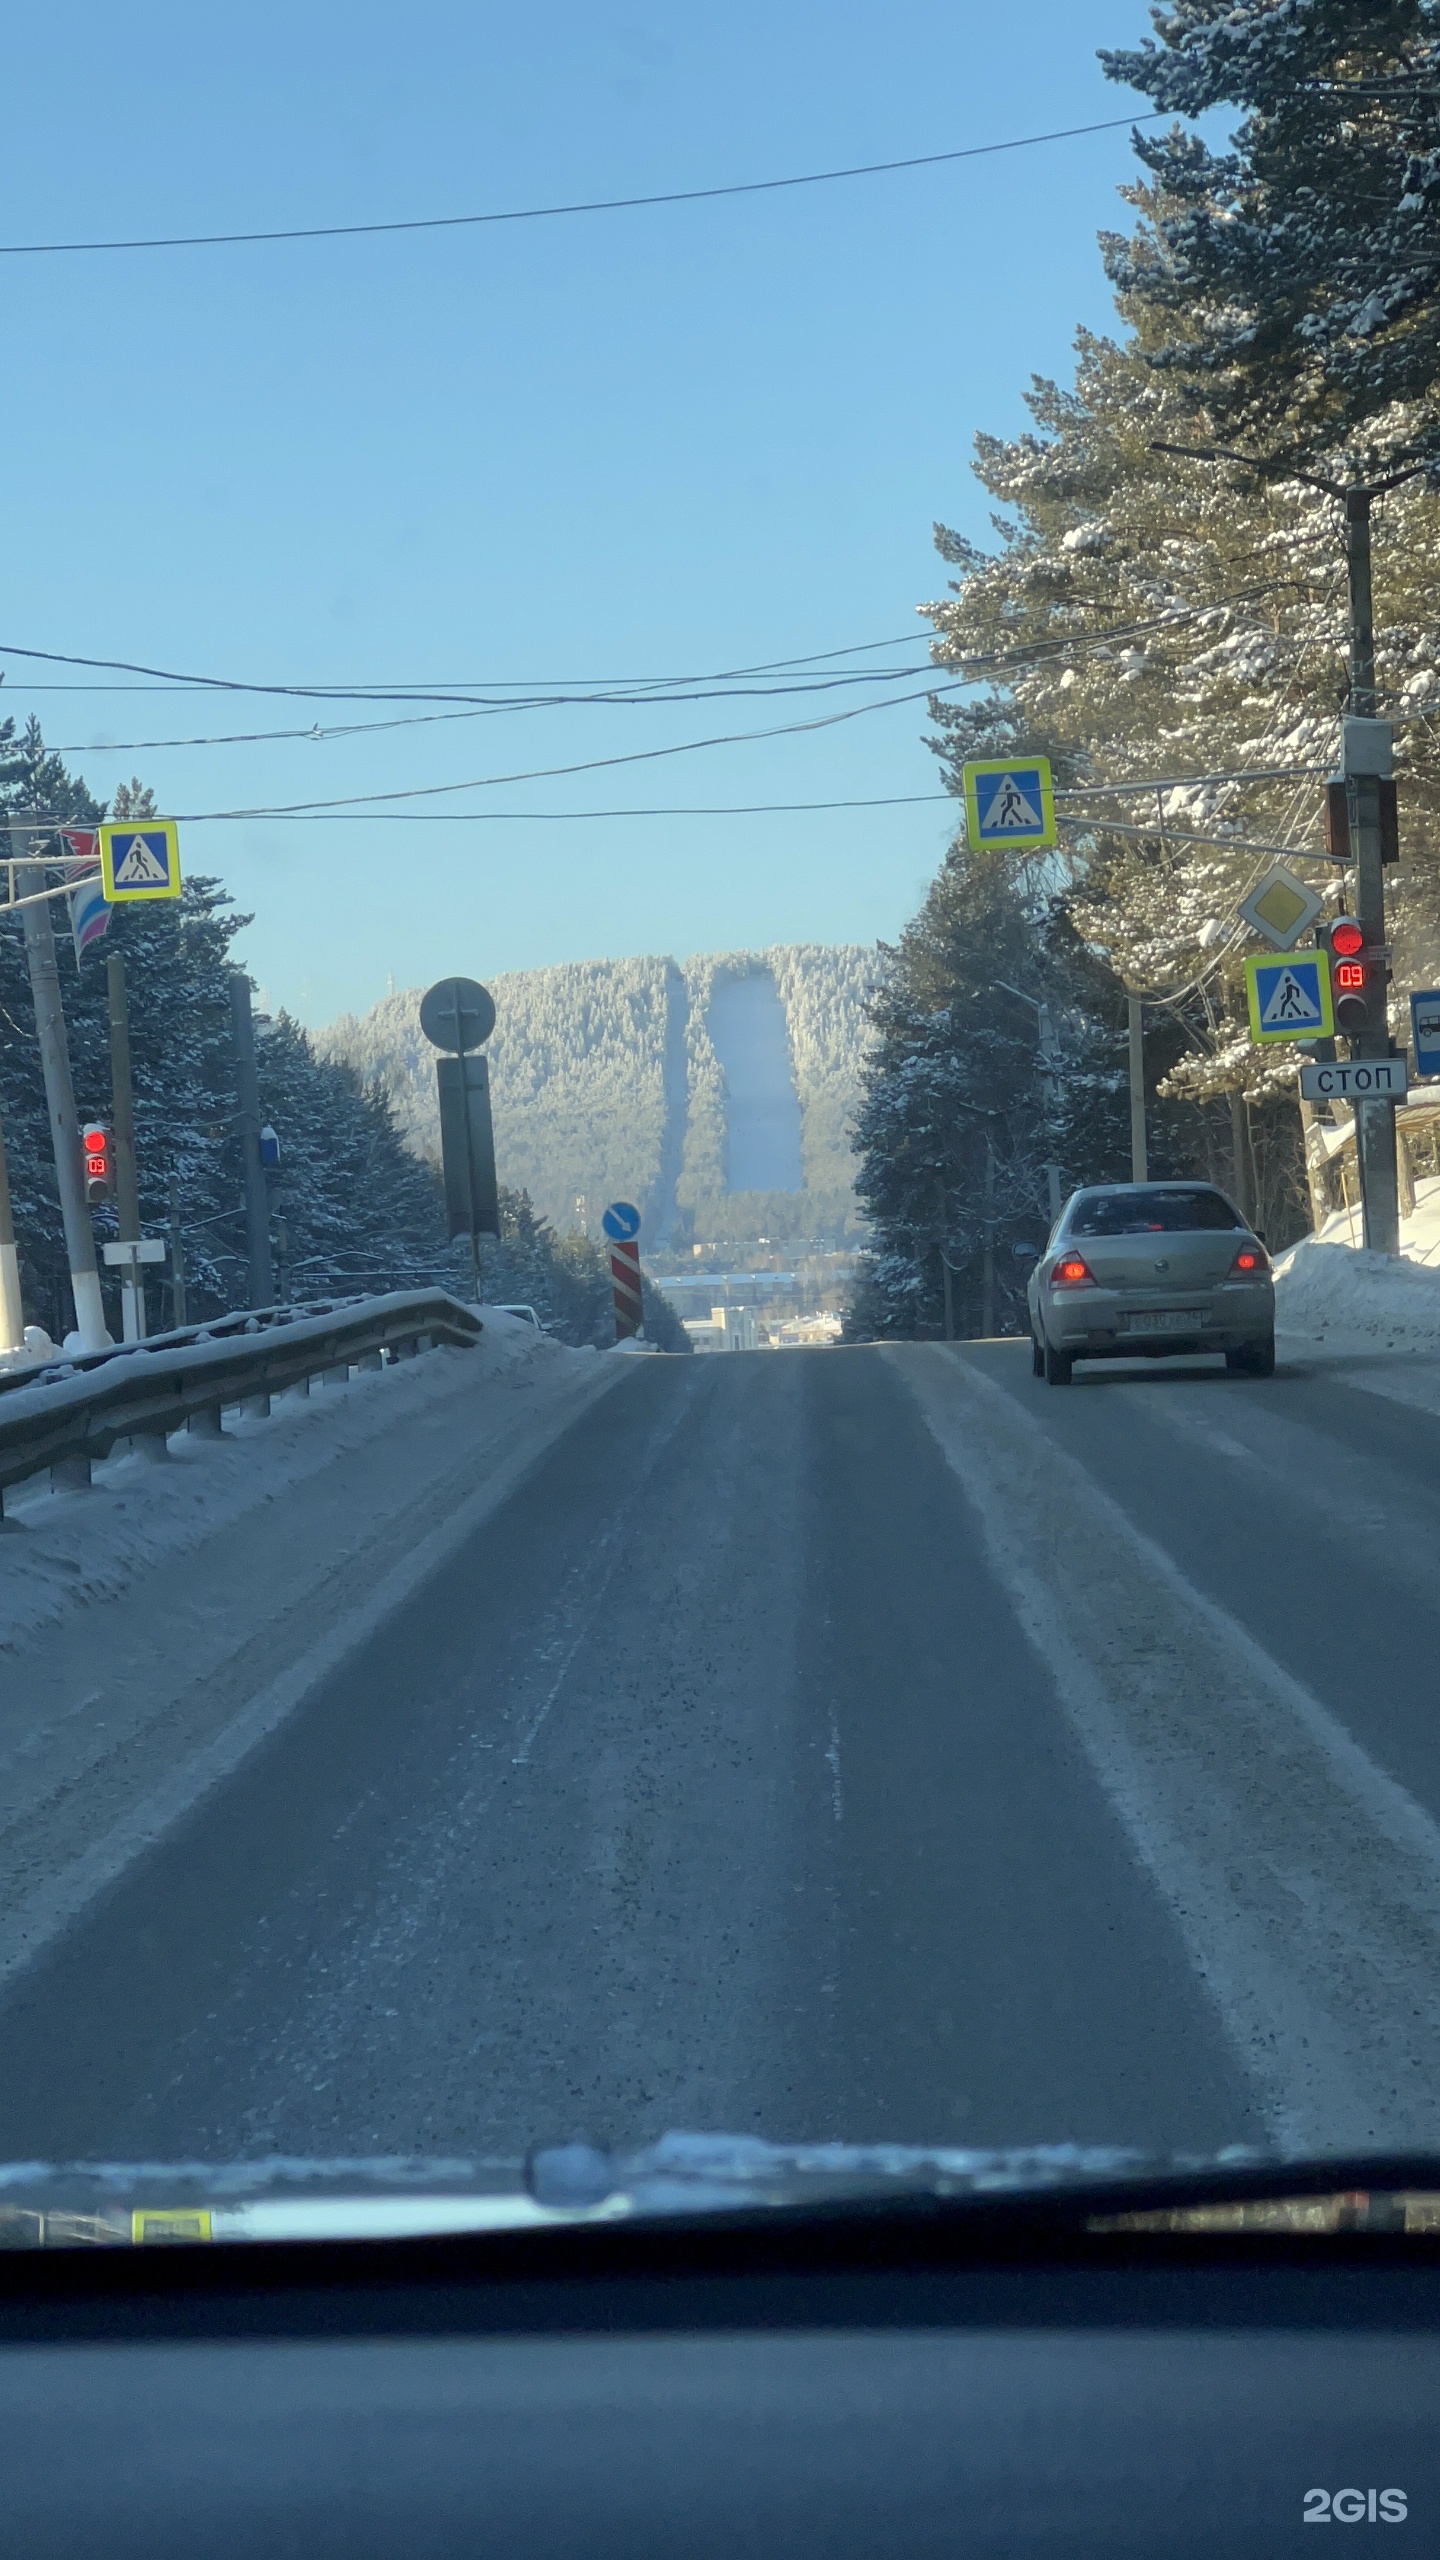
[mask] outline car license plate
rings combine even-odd
[[[1202,1309],[1138,1311],[1128,1314],[1127,1325],[1130,1331],[1153,1333],[1172,1332],[1187,1333],[1200,1329],[1204,1321]]]

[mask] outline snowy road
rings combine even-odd
[[[1068,1394],[1035,1384],[1023,1346],[988,1344],[637,1362],[269,1738],[12,1982],[0,2012],[0,2153],[91,2155],[514,2150],[577,2129],[620,2141],[683,2125],[797,2138],[1430,2141],[1440,2093],[1440,1414],[1396,1398],[1399,1371],[1293,1367],[1266,1383],[1183,1369],[1081,1374]]]

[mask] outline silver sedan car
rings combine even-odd
[[[1097,1185],[1077,1192],[1069,1199],[1027,1285],[1034,1371],[1053,1385],[1069,1384],[1074,1360],[1223,1352],[1229,1370],[1266,1377],[1274,1370],[1274,1288],[1265,1244],[1217,1188],[1192,1181]]]

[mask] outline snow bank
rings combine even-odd
[[[1440,1358],[1440,1270],[1403,1258],[1397,1260],[1322,1238],[1304,1240],[1275,1262],[1277,1330],[1327,1345],[1331,1350],[1370,1353],[1393,1351]]]
[[[1329,1217],[1318,1236],[1304,1239],[1275,1262],[1277,1330],[1326,1346],[1333,1355],[1398,1353],[1440,1358],[1440,1179],[1431,1177],[1416,1184],[1414,1211],[1400,1222],[1400,1258],[1392,1259],[1362,1249],[1359,1210],[1341,1210]]]

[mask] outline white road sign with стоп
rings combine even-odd
[[[1300,1091],[1305,1100],[1353,1102],[1358,1099],[1404,1100],[1408,1091],[1408,1062],[1404,1056],[1389,1059],[1301,1064]]]

